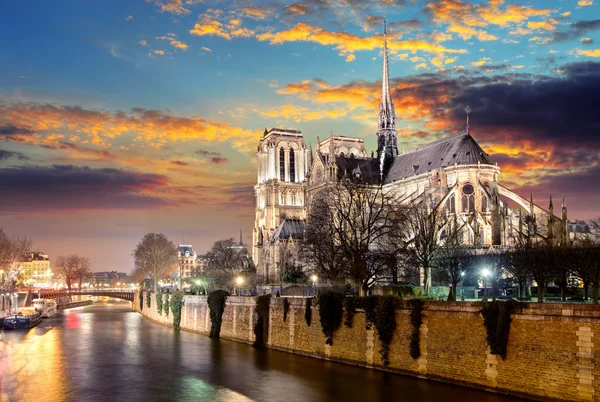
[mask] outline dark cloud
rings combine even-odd
[[[578,172],[566,172],[562,174],[550,175],[545,176],[537,183],[527,184],[513,189],[518,193],[523,194],[534,194],[536,204],[542,204],[539,199],[547,200],[552,195],[554,202],[555,212],[560,210],[560,199],[565,198],[567,202],[568,214],[570,220],[579,219],[588,219],[600,217],[600,210],[597,205],[600,205],[600,186],[595,185],[600,177],[600,165],[596,165]]]
[[[464,107],[468,103],[472,109],[471,118],[472,133],[480,140],[492,140],[497,143],[512,143],[517,144],[529,141],[541,146],[574,150],[583,149],[600,151],[600,114],[597,109],[600,104],[600,62],[577,62],[560,67],[561,74],[553,77],[525,74],[510,74],[483,76],[471,73],[455,77],[445,74],[426,74],[395,80],[393,97],[399,108],[411,98],[420,108],[428,110],[427,117],[434,123],[443,123],[444,129],[448,134],[464,129],[465,119]]]
[[[573,39],[577,39],[581,36],[586,35],[588,32],[600,30],[600,20],[581,20],[569,24],[569,29],[566,31],[553,33],[551,38],[553,42],[557,42],[569,40]]]
[[[14,125],[8,124],[4,124],[6,125],[0,125],[0,137],[4,136],[23,135],[33,135],[37,132],[36,131],[29,128],[23,127],[19,127]]]
[[[221,153],[217,152],[208,151],[200,149],[196,151],[195,150],[195,154],[199,155],[200,157],[205,158],[215,164],[224,164],[228,163],[228,159],[225,157],[223,157]]]
[[[234,183],[228,185],[220,186],[218,190],[222,195],[223,193],[225,199],[221,205],[223,209],[253,209],[255,204],[254,191],[254,183],[244,182]]]
[[[20,160],[30,160],[30,158],[23,154],[19,152],[16,152],[4,150],[0,149],[0,161],[5,160],[10,158],[14,158]]]
[[[130,209],[150,208],[168,205],[169,202],[156,196],[148,195],[147,192],[154,192],[167,184],[167,177],[160,175],[142,173],[108,168],[98,169],[68,165],[55,165],[51,166],[25,166],[0,169],[0,191],[3,195],[0,199],[0,210],[4,212],[43,212],[47,210],[83,210]]]
[[[188,166],[189,164],[189,163],[177,160],[173,160],[172,162],[171,160],[171,164],[173,164],[179,166]]]
[[[424,22],[414,19],[402,21],[393,22],[389,22],[388,27],[392,30],[401,31],[422,30],[424,27]]]
[[[314,11],[308,4],[300,3],[296,3],[285,6],[284,11],[284,15],[290,17],[305,15],[313,15]]]

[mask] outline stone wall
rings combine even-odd
[[[290,305],[287,320],[283,320],[283,298],[271,298],[268,325],[267,346],[276,349],[406,374],[537,399],[592,401],[600,401],[600,358],[600,343],[593,340],[600,335],[600,307],[591,305],[531,304],[521,312],[513,314],[506,360],[490,354],[479,303],[451,302],[426,302],[423,311],[423,322],[420,328],[420,341],[421,357],[415,360],[410,356],[409,347],[412,328],[409,308],[397,308],[396,313],[397,327],[390,346],[388,367],[382,367],[379,342],[375,328],[367,330],[365,314],[359,310],[355,313],[352,329],[342,325],[334,334],[332,346],[326,345],[319,318],[318,308],[313,306],[311,326],[307,325],[305,318],[305,298],[288,298]],[[254,341],[253,326],[257,319],[252,298],[228,297],[220,336],[224,338],[250,343]],[[182,315],[181,329],[208,335],[211,325],[205,296],[185,296]],[[172,326],[172,312],[168,318],[157,314],[154,293],[151,308],[147,309],[145,299],[141,313],[155,322]],[[137,293],[133,304],[134,310],[140,311]]]

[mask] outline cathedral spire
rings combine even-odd
[[[390,91],[389,80],[388,54],[387,41],[387,32],[386,21],[384,17],[383,52],[382,83],[381,96],[378,119],[378,153],[387,152],[393,157],[398,155],[396,132],[395,126],[396,120],[394,107]]]
[[[466,113],[466,133],[469,134],[470,134],[470,114],[472,110],[471,109],[468,103],[464,110]]]

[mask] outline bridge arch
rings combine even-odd
[[[70,291],[58,290],[56,291],[42,291],[39,293],[40,297],[45,298],[56,298],[76,295],[77,296],[87,295],[92,296],[103,296],[116,298],[133,302],[134,292],[132,291],[96,291],[92,290],[86,291]]]

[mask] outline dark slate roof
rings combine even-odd
[[[466,133],[456,135],[452,135],[433,142],[411,151],[397,156],[385,178],[384,182],[389,183],[430,171],[453,165],[474,164],[480,163],[490,165],[495,164],[470,135]]]
[[[184,256],[186,251],[188,251],[191,257],[192,256],[194,255],[194,251],[191,245],[180,245],[178,249],[178,252],[179,256]]]
[[[292,236],[292,239],[303,239],[305,228],[304,223],[302,220],[291,218],[284,218],[280,225],[271,237],[271,241],[275,241],[279,239],[289,239],[290,235]]]
[[[337,156],[336,161],[338,168],[338,174],[343,175],[347,174],[355,178],[358,172],[360,175],[360,179],[367,183],[378,183],[380,178],[379,167],[379,161],[375,158],[356,158],[345,156]]]

